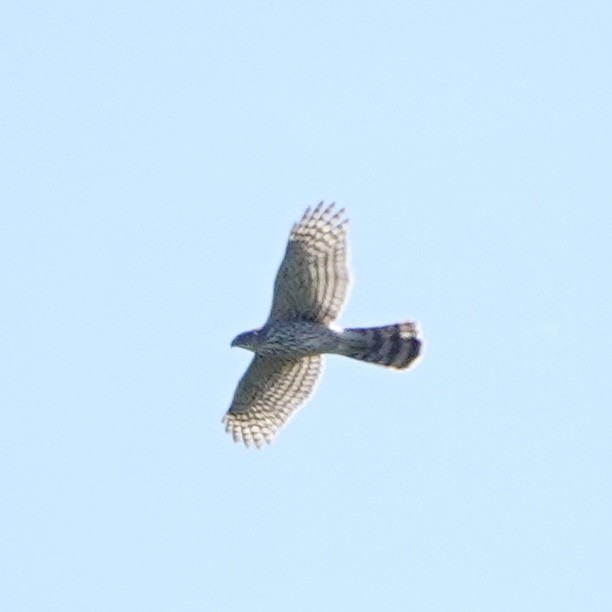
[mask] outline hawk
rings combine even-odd
[[[377,327],[339,329],[331,326],[344,304],[349,282],[347,260],[346,227],[348,221],[342,209],[336,211],[333,203],[325,208],[322,201],[313,209],[308,208],[291,230],[285,255],[276,277],[270,315],[263,328],[238,334],[231,344],[255,352],[254,358],[237,386],[231,405],[223,419],[227,432],[233,436],[234,441],[258,447],[271,442],[281,428],[313,392],[321,371],[323,353],[332,353],[401,370],[410,367],[419,355],[422,345],[415,322],[407,322]]]

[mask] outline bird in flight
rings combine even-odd
[[[230,407],[223,418],[227,432],[231,434],[235,442],[258,447],[271,442],[278,432],[313,392],[321,371],[323,353],[331,353],[400,370],[409,368],[419,355],[422,345],[415,322],[406,322],[378,327],[338,329],[331,324],[338,317],[346,297],[349,281],[347,258],[346,227],[348,220],[344,215],[344,208],[336,211],[334,203],[326,207],[321,201],[313,210],[309,208],[291,230],[285,255],[276,277],[270,315],[262,328],[238,334],[231,344],[254,352],[254,357],[238,385]]]

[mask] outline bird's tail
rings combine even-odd
[[[352,358],[396,369],[407,369],[420,354],[422,342],[417,337],[418,331],[414,322],[406,322],[386,326],[367,328],[351,328],[343,330],[340,335],[340,344],[339,353]]]

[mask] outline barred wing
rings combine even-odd
[[[293,226],[284,258],[276,277],[272,307],[268,322],[299,319],[328,324],[338,317],[347,294],[349,281],[347,261],[346,228],[347,219],[343,217],[344,209],[334,212],[334,203],[324,209],[322,201],[314,210],[307,209],[300,221]]]
[[[254,445],[260,447],[265,443],[270,443],[280,429],[313,392],[321,370],[321,355],[315,355],[302,358],[298,360],[290,360],[256,355],[238,385],[231,406],[222,421],[226,424],[226,431],[232,435],[235,442],[243,442],[247,447]]]

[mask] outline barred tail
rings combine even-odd
[[[413,321],[396,324],[370,328],[354,328],[346,329],[341,332],[340,354],[356,359],[396,369],[407,369],[419,355],[422,342],[417,337],[418,331]]]

